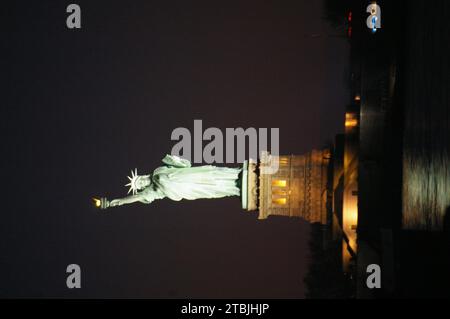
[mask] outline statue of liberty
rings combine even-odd
[[[179,201],[183,199],[190,200],[201,199],[220,198],[230,196],[240,196],[240,189],[238,184],[241,168],[236,168],[218,167],[210,165],[192,167],[190,161],[171,155],[166,155],[162,161],[165,165],[161,166],[154,170],[152,174],[146,175],[138,175],[137,170],[131,172],[131,176],[128,177],[129,183],[124,186],[129,186],[128,194],[133,193],[127,197],[111,200],[110,202],[107,198],[94,199],[95,205],[100,208],[104,209],[111,207],[138,202],[149,204],[158,199],[168,198],[175,201]]]

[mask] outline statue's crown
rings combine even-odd
[[[135,171],[131,170],[131,177],[129,176],[127,176],[130,181],[131,182],[127,184],[124,186],[129,186],[128,194],[132,191],[134,196],[137,192],[138,191],[137,182],[140,178],[141,176],[138,175],[137,170],[135,167]]]

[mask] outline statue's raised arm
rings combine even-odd
[[[165,197],[163,193],[159,191],[151,189],[152,188],[147,188],[142,191],[134,195],[131,195],[123,198],[115,199],[111,201],[109,206],[111,207],[124,205],[125,204],[129,204],[137,202],[148,204],[152,203],[153,201],[157,199],[161,199]]]
[[[121,198],[114,199],[110,201],[107,198],[95,199],[94,200],[99,208],[104,209],[111,207],[121,206],[126,204],[130,204],[138,202],[146,204],[150,204],[157,199],[161,199],[165,197],[163,193],[159,191],[148,188],[139,193]]]
[[[122,198],[115,199],[113,200],[109,203],[109,207],[121,206],[125,204],[129,204],[137,202],[142,202],[142,199],[141,194],[136,194],[138,195],[132,195]]]

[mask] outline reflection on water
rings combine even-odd
[[[448,25],[450,1],[439,0],[431,6],[425,1],[415,1],[415,5],[410,7],[409,20],[418,22],[410,25],[407,40],[405,68],[405,123],[403,161],[403,224],[404,228],[433,229],[441,229],[445,210],[450,206],[450,114],[449,109],[450,69],[449,65],[450,47],[448,41],[450,37],[450,29]]]
[[[448,154],[443,151],[442,154],[420,154],[408,152],[404,154],[403,167],[404,180],[403,191],[403,224],[405,228],[434,229],[440,229],[446,209],[450,204],[450,169],[448,168],[449,160]]]

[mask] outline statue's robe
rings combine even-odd
[[[240,196],[240,190],[237,183],[241,169],[239,168],[216,167],[211,165],[192,167],[190,161],[176,156],[168,155],[161,161],[166,165],[156,168],[151,176],[152,183],[140,193],[143,203],[149,203],[156,199],[160,199],[165,197],[177,201],[184,199],[191,200],[213,198],[220,198],[230,196]]]

